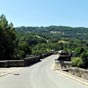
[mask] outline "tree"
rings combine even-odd
[[[29,54],[29,56],[32,52],[30,47],[26,41],[22,41],[18,43],[20,44],[18,45],[20,50],[24,51],[26,53],[24,54]]]
[[[12,24],[8,24],[8,22],[5,16],[3,15],[1,15],[0,18],[0,59],[4,60],[11,59],[12,59],[14,55],[15,41],[16,38],[15,33],[15,29],[13,28],[13,24],[11,23]]]

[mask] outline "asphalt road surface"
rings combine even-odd
[[[29,67],[26,67],[22,69],[11,74],[5,75],[7,76],[0,77],[0,88],[88,88],[88,87],[86,87],[82,84],[79,82],[75,80],[73,80],[67,77],[62,74],[58,74],[58,73],[51,69],[51,66],[54,60],[55,59],[59,56],[57,55],[53,55],[51,56],[46,58],[40,62]]]

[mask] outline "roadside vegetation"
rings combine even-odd
[[[23,27],[25,26],[20,27],[16,27],[14,28],[12,23],[9,24],[5,16],[3,15],[1,15],[0,18],[0,60],[7,60],[11,59],[12,60],[17,59],[22,59],[28,55],[40,55],[46,53],[48,53],[52,51],[67,50],[67,51],[72,52],[73,58],[72,57],[72,62],[73,66],[83,67],[84,68],[88,68],[88,28],[80,27],[73,28],[73,27],[62,26],[58,26],[40,27]]]
[[[18,39],[17,34],[18,33],[14,30],[16,29],[14,28],[12,23],[9,24],[5,16],[3,15],[1,15],[0,18],[0,60],[8,60],[21,59],[25,57],[27,53],[28,54],[31,54],[31,50],[29,45],[26,41],[22,41]]]
[[[72,62],[73,66],[81,67],[84,68],[88,68],[88,48],[87,47],[85,48],[82,47],[77,49],[75,54],[73,58],[72,57]]]

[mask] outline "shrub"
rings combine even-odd
[[[19,48],[22,52],[23,50],[25,54],[27,54],[31,55],[32,52],[30,47],[26,41],[22,41],[20,42],[19,43]]]
[[[84,68],[88,68],[88,52],[83,52],[81,55],[82,58],[84,63]]]
[[[24,51],[20,50],[17,51],[15,57],[16,55],[15,59],[23,59],[26,55]]]
[[[72,61],[72,65],[75,66],[79,67],[83,67],[84,63],[82,58],[80,57],[74,57],[70,60]]]

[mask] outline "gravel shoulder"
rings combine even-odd
[[[12,67],[10,68],[0,68],[0,77],[10,74],[14,72],[22,69],[22,67]]]

